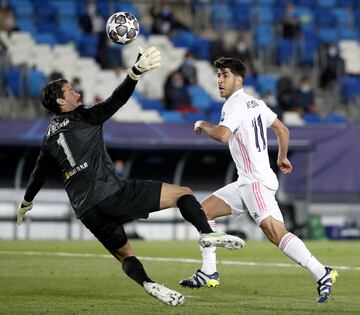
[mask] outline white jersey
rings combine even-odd
[[[256,99],[250,95],[246,94],[242,88],[231,95],[223,105],[221,119],[219,124],[227,127],[232,131],[232,135],[229,141],[229,149],[237,168],[238,176],[238,183],[241,185],[251,184],[255,182],[259,182],[270,189],[274,190],[278,190],[278,181],[276,176],[270,166],[267,143],[267,128],[270,127],[277,117],[275,113],[271,111],[263,101]]]

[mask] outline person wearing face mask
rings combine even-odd
[[[229,50],[227,54],[230,57],[239,59],[244,63],[247,68],[249,73],[256,74],[256,71],[254,65],[252,51],[250,46],[246,40],[243,35],[239,35],[236,44],[231,48]]]
[[[171,73],[164,86],[165,102],[166,109],[171,110],[177,110],[183,112],[192,112],[196,111],[191,105],[191,101],[190,96],[187,90],[187,86],[184,80],[184,75],[178,70]]]
[[[331,88],[341,74],[343,70],[343,62],[340,56],[339,57],[339,52],[337,46],[333,43],[328,43],[321,49],[319,54],[320,58],[319,62],[320,70],[320,86],[325,89]]]
[[[197,71],[194,62],[194,56],[192,52],[188,51],[189,52],[186,52],[184,61],[180,67],[180,70],[182,74],[187,85],[196,85],[197,83]]]
[[[105,26],[105,22],[102,16],[97,12],[97,8],[96,3],[94,0],[88,0],[86,3],[86,9],[84,14],[80,15],[79,22],[80,25],[83,31],[86,33],[98,35],[104,31]]]
[[[309,113],[318,113],[318,111],[315,104],[315,95],[313,87],[310,78],[305,75],[300,78],[299,85],[295,90],[294,97],[294,105],[297,112],[298,110],[300,114]]]

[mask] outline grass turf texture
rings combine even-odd
[[[311,251],[324,263],[334,266],[350,266],[350,270],[339,270],[340,276],[335,286],[329,302],[320,305],[316,303],[316,286],[311,274],[288,259],[274,246],[267,242],[248,242],[245,248],[237,251],[218,250],[218,269],[221,278],[220,287],[215,289],[203,288],[198,290],[181,288],[178,284],[179,280],[189,276],[200,267],[200,263],[153,261],[148,258],[143,260],[144,266],[152,279],[180,292],[186,296],[184,306],[171,307],[161,303],[146,294],[140,286],[125,276],[116,260],[109,255],[97,241],[0,241],[0,314],[140,314],[202,314],[211,315],[246,314],[359,314],[360,306],[359,288],[360,282],[360,242],[310,242],[306,242]],[[138,256],[152,257],[200,259],[199,248],[195,241],[131,241]],[[284,263],[295,267],[232,265],[225,261],[269,263]],[[59,256],[56,253],[98,254],[101,256]],[[43,255],[21,254],[29,251],[47,253]]]

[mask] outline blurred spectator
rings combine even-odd
[[[80,94],[80,101],[83,102],[83,98],[84,98],[83,96],[84,92],[83,94],[83,89],[81,85],[81,81],[80,78],[76,77],[75,76],[71,84],[74,90],[75,91]]]
[[[177,70],[171,73],[165,83],[164,89],[165,101],[166,109],[171,110],[178,110],[184,112],[192,112],[196,111],[191,105],[191,101],[190,96],[187,89],[187,85],[185,83],[184,78],[181,72]]]
[[[122,53],[117,44],[108,39],[106,35],[102,37],[102,41],[100,45],[99,43],[98,60],[99,63],[103,69],[109,69],[114,70],[118,73],[122,71],[124,68],[123,60],[122,57]]]
[[[15,19],[15,17],[13,13],[10,9],[4,8],[5,9],[0,9],[0,31],[4,31],[9,34],[12,32],[17,30]]]
[[[117,174],[118,175],[121,177],[123,177],[124,176],[125,164],[123,160],[119,159],[114,162],[114,167]]]
[[[332,88],[338,77],[340,77],[343,71],[343,61],[340,56],[338,49],[336,45],[332,43],[328,43],[324,46],[320,47],[320,51],[319,55],[320,59],[319,61],[320,73],[319,83],[322,88]]]
[[[276,96],[274,95],[272,91],[268,90],[270,91],[265,92],[267,93],[263,96],[263,100],[268,107],[281,118],[282,114],[282,110],[278,103]]]
[[[151,30],[152,34],[157,34],[170,35],[174,31],[183,29],[184,30],[189,30],[185,25],[181,23],[174,17],[172,9],[169,1],[161,1],[159,6],[156,2],[149,12],[153,19]]]
[[[294,86],[293,82],[291,78],[287,76],[283,76],[278,79],[277,84],[277,98],[278,104],[282,110],[283,111],[285,111],[292,110],[293,104]]]
[[[188,51],[189,52],[186,52],[184,61],[180,67],[180,71],[182,74],[184,78],[185,83],[188,85],[197,85],[197,72],[196,68],[194,64],[194,56],[192,52]]]
[[[281,38],[288,39],[296,39],[299,37],[300,33],[300,22],[296,16],[295,13],[295,5],[290,2],[285,4],[285,11],[283,16],[280,20],[280,28]]]
[[[293,105],[293,109],[301,114],[308,113],[318,113],[318,111],[315,105],[315,95],[313,85],[309,77],[305,75],[300,78],[298,87],[295,89],[293,98],[294,100]]]
[[[219,58],[227,55],[227,52],[224,47],[225,46],[224,41],[220,38],[216,38],[211,42],[210,47],[210,61],[212,65],[214,61]]]
[[[226,54],[228,57],[237,58],[244,62],[246,66],[248,74],[249,73],[256,74],[255,68],[254,66],[253,57],[250,45],[248,43],[245,39],[243,35],[240,34],[237,39],[237,41],[234,46],[232,46]]]
[[[97,8],[96,3],[94,0],[87,0],[86,3],[86,10],[85,14],[80,15],[79,22],[80,25],[82,29],[85,33],[89,33],[91,34],[98,35],[104,32],[105,26],[105,22],[102,16],[97,12]]]

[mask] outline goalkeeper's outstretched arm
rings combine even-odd
[[[26,213],[31,210],[33,206],[32,202],[35,197],[40,190],[44,183],[45,182],[49,167],[52,165],[52,161],[50,157],[46,152],[46,151],[43,147],[40,152],[37,160],[36,165],[30,177],[25,193],[24,198],[20,204],[17,216],[17,223],[20,225],[22,222]]]

